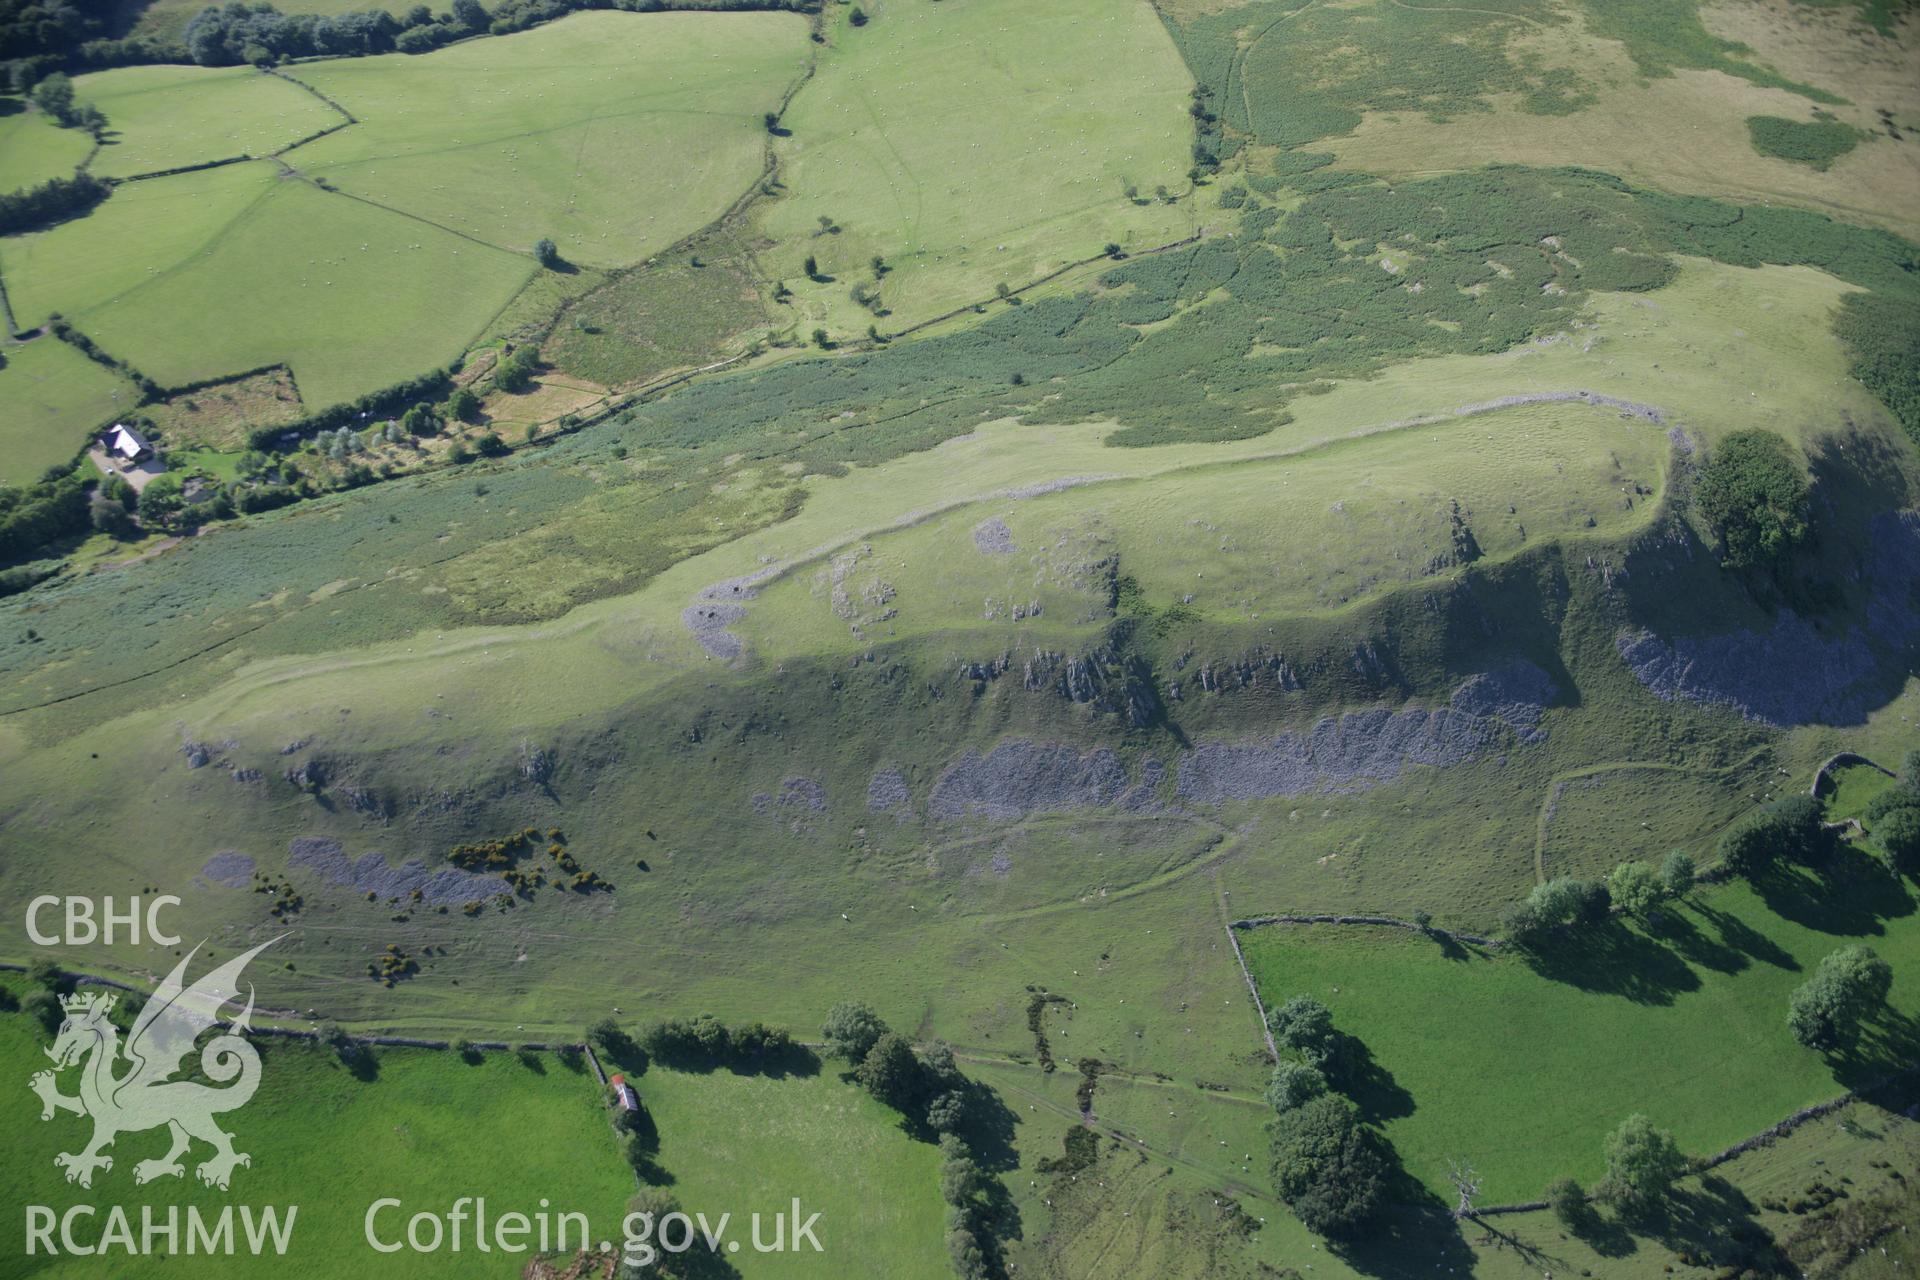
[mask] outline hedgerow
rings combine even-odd
[[[187,56],[200,65],[270,64],[281,60],[311,57],[355,57],[394,52],[418,55],[471,36],[512,34],[579,10],[612,9],[634,12],[673,10],[817,12],[819,0],[503,0],[490,10],[474,0],[455,0],[449,11],[436,15],[424,6],[414,6],[398,18],[384,9],[328,15],[283,13],[270,4],[248,5],[231,0],[225,6],[205,8],[189,23],[184,36]]]
[[[0,235],[8,235],[41,229],[87,214],[112,193],[111,185],[83,171],[76,171],[72,178],[55,178],[34,187],[21,189],[0,196]]]

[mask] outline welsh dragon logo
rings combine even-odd
[[[111,1170],[113,1161],[104,1151],[120,1135],[165,1126],[171,1133],[171,1147],[163,1157],[139,1161],[133,1168],[136,1184],[185,1174],[181,1160],[196,1138],[214,1148],[213,1154],[195,1169],[200,1181],[226,1190],[235,1166],[250,1165],[250,1156],[234,1149],[231,1136],[216,1124],[215,1116],[244,1106],[258,1088],[261,1066],[257,1051],[241,1034],[249,1029],[254,1000],[251,986],[241,1015],[204,1046],[199,1059],[200,1072],[220,1088],[192,1080],[175,1080],[200,1036],[216,1025],[221,1008],[238,998],[237,984],[247,964],[276,938],[240,955],[185,987],[184,974],[198,947],[182,959],[137,1016],[123,1049],[119,1029],[107,1018],[117,997],[89,991],[62,998],[65,1018],[48,1053],[55,1068],[35,1073],[30,1085],[43,1101],[42,1121],[62,1110],[94,1119],[93,1139],[80,1151],[55,1156],[68,1181],[90,1188],[95,1170]],[[77,1097],[59,1094],[55,1075],[83,1062]]]

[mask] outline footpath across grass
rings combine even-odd
[[[1654,927],[1618,922],[1558,940],[1536,957],[1471,949],[1394,929],[1271,926],[1242,935],[1248,963],[1269,1006],[1305,992],[1327,1003],[1339,1028],[1361,1040],[1368,1052],[1353,1096],[1393,1142],[1409,1173],[1444,1196],[1449,1159],[1470,1162],[1484,1178],[1482,1204],[1532,1199],[1558,1175],[1590,1182],[1603,1173],[1602,1139],[1621,1119],[1637,1110],[1673,1132],[1689,1154],[1711,1154],[1799,1110],[1913,1062],[1914,1013],[1920,1010],[1920,921],[1912,888],[1850,851],[1822,876],[1799,868],[1780,872],[1756,888],[1741,883],[1699,892]],[[1870,944],[1894,967],[1893,1015],[1871,1029],[1859,1053],[1833,1060],[1798,1046],[1786,1028],[1787,999],[1826,954],[1850,943]]]

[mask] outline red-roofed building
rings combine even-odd
[[[634,1112],[639,1109],[637,1097],[631,1086],[627,1083],[623,1074],[616,1073],[610,1077],[609,1083],[615,1092],[623,1111]]]

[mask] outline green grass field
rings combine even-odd
[[[109,136],[89,169],[102,177],[127,177],[245,155],[264,156],[342,121],[340,113],[293,83],[248,67],[210,68],[158,65],[123,68],[80,77],[75,82],[76,97],[99,107],[109,118]]]
[[[1555,1176],[1598,1177],[1603,1137],[1628,1113],[1642,1110],[1673,1131],[1689,1153],[1710,1154],[1803,1107],[1884,1075],[1910,1051],[1910,1019],[1920,999],[1920,927],[1910,890],[1857,857],[1861,878],[1848,884],[1797,871],[1761,885],[1703,891],[1651,931],[1615,922],[1593,938],[1567,937],[1536,962],[1445,945],[1397,930],[1272,927],[1243,935],[1248,963],[1270,1005],[1304,992],[1327,1002],[1338,1026],[1363,1041],[1376,1068],[1356,1091],[1362,1109],[1382,1124],[1412,1174],[1443,1195],[1448,1158],[1467,1159],[1485,1176],[1485,1202],[1529,1200]],[[1875,1029],[1859,1057],[1835,1064],[1793,1043],[1785,1024],[1787,996],[1828,952],[1855,941],[1872,945],[1895,967],[1895,1023]]]
[[[305,404],[322,407],[413,376],[456,356],[528,275],[526,261],[296,182],[274,187],[224,230],[216,251],[103,308],[74,317],[98,342],[167,386],[282,362],[291,366]],[[249,288],[235,293],[234,281],[248,280]]]
[[[424,1209],[443,1214],[458,1196],[485,1196],[490,1212],[578,1211],[587,1215],[594,1239],[618,1241],[634,1183],[609,1126],[602,1092],[586,1069],[543,1052],[532,1067],[507,1051],[489,1051],[472,1064],[447,1051],[378,1048],[373,1071],[350,1072],[328,1051],[269,1037],[262,1044],[262,1084],[253,1102],[222,1120],[253,1164],[236,1171],[230,1195],[202,1188],[191,1179],[134,1187],[132,1165],[165,1149],[163,1134],[127,1134],[115,1142],[113,1169],[98,1174],[91,1192],[65,1184],[51,1156],[84,1143],[87,1123],[66,1115],[44,1125],[24,1116],[0,1191],[14,1205],[86,1202],[196,1206],[207,1212],[226,1202],[299,1207],[293,1241],[284,1261],[231,1258],[200,1273],[221,1276],[336,1274],[347,1258],[365,1275],[519,1275],[525,1261],[463,1253],[380,1255],[363,1243],[363,1215],[376,1198],[398,1196],[405,1206],[378,1219],[383,1240],[398,1239],[408,1215]],[[657,1173],[689,1213],[732,1214],[728,1235],[743,1242],[728,1258],[743,1276],[845,1275],[852,1266],[930,1280],[947,1274],[937,1149],[902,1132],[898,1117],[828,1068],[811,1076],[771,1077],[677,1071],[656,1066],[633,1080],[658,1130]],[[794,1198],[819,1218],[821,1253],[755,1254],[751,1215],[762,1216],[766,1241]],[[24,1082],[49,1037],[24,1014],[0,1015],[0,1060]],[[83,1275],[82,1259],[28,1261],[17,1215],[0,1228],[0,1276]],[[32,989],[16,977],[7,984],[18,995]]]
[[[839,1078],[839,1070],[830,1064],[814,1076],[776,1078],[676,1071],[655,1065],[634,1083],[662,1135],[656,1161],[672,1179],[670,1189],[688,1212],[734,1213],[733,1233],[744,1243],[727,1257],[742,1277],[835,1277],[854,1274],[937,1280],[952,1274],[945,1250],[938,1150],[901,1132],[898,1116]],[[797,1197],[803,1206],[802,1219],[817,1211],[821,1251],[758,1255],[752,1248],[748,1215],[761,1214],[766,1241],[772,1241],[773,1221]]]
[[[37,185],[52,178],[70,176],[72,171],[86,161],[94,146],[93,139],[83,130],[58,128],[39,112],[14,109],[0,115],[0,192],[9,192]],[[17,108],[17,101],[0,98],[0,103]]]
[[[903,0],[863,28],[839,22],[818,69],[782,120],[792,135],[777,143],[783,189],[758,220],[778,246],[762,255],[764,269],[794,290],[806,330],[821,322],[835,335],[858,335],[873,321],[886,332],[992,296],[998,283],[1016,287],[1071,261],[1096,256],[1109,241],[1135,249],[1177,239],[1195,230],[1190,208],[1157,200],[1155,187],[1185,192],[1191,124],[1185,113],[1191,80],[1161,23],[1145,0],[1070,0],[1038,7],[1011,0],[977,0],[964,6]],[[892,315],[878,318],[849,297],[856,282],[876,290]],[[831,283],[805,280],[802,261],[811,254]],[[1089,32],[1098,32],[1100,58],[1078,56]],[[870,260],[881,255],[890,271],[876,283]],[[840,229],[823,235],[822,217]]]
[[[104,424],[116,411],[131,408],[138,397],[132,386],[115,373],[88,359],[72,346],[47,336],[26,344],[0,346],[0,437],[0,484],[24,484],[35,480],[46,468],[71,460],[84,444],[86,431]]]
[[[1848,818],[1860,818],[1875,798],[1895,785],[1895,780],[1879,770],[1865,765],[1848,765],[1835,770],[1832,775],[1834,786],[1825,796],[1825,807],[1829,820],[1839,821]]]
[[[717,218],[760,178],[767,137],[762,121],[800,71],[807,45],[804,20],[792,14],[633,14],[581,13],[508,38],[473,41],[424,56],[393,55],[301,65],[288,73],[346,106],[362,123],[294,152],[289,162],[351,193],[498,247],[527,253],[542,236],[555,240],[564,258],[591,267],[622,266],[658,253]]]
[[[90,215],[39,233],[0,239],[0,261],[14,314],[23,327],[41,324],[55,311],[74,318],[110,308],[127,295],[163,282],[215,256],[232,223],[260,202],[276,186],[272,165],[260,162],[123,185]]]
[[[90,217],[32,236],[5,241],[0,254],[17,314],[24,325],[59,310],[108,351],[168,387],[285,362],[291,366],[303,401],[315,409],[409,378],[456,357],[533,271],[533,263],[387,211],[280,177],[269,163],[257,162],[131,184]],[[125,237],[138,234],[145,253],[125,253]]]
[[[345,1265],[366,1276],[518,1276],[527,1259],[473,1252],[376,1254],[364,1241],[363,1216],[375,1199],[403,1198],[405,1213],[379,1219],[383,1229],[421,1209],[442,1213],[461,1195],[485,1195],[494,1211],[538,1212],[541,1202],[587,1214],[596,1231],[615,1233],[634,1186],[590,1073],[570,1070],[547,1054],[533,1070],[508,1053],[492,1053],[476,1066],[448,1052],[381,1049],[372,1080],[357,1079],[329,1054],[293,1042],[265,1040],[260,1090],[245,1109],[221,1118],[252,1165],[236,1171],[230,1193],[204,1188],[192,1176],[134,1187],[134,1162],[165,1153],[164,1133],[125,1134],[113,1146],[114,1164],[88,1191],[67,1183],[52,1162],[55,1152],[78,1150],[89,1131],[86,1121],[65,1115],[42,1125],[31,1097],[14,1112],[10,1159],[0,1178],[0,1191],[13,1206],[124,1203],[137,1217],[139,1204],[195,1206],[209,1213],[228,1203],[299,1207],[291,1245],[284,1258],[195,1258],[175,1262],[205,1276],[338,1276]],[[0,1228],[0,1275],[44,1277],[96,1275],[99,1258],[28,1259],[24,1254],[23,1218],[14,1212]],[[22,1083],[40,1065],[45,1033],[24,1015],[0,1015],[0,1059]]]
[[[801,68],[804,23],[794,15],[588,14],[509,39],[473,42],[435,55],[303,64],[296,73],[348,105],[362,122],[292,155],[302,174],[322,176],[342,193],[326,192],[262,162],[125,185],[93,216],[0,245],[0,266],[22,326],[62,312],[106,349],[166,386],[286,364],[305,404],[315,409],[407,379],[454,358],[482,334],[534,271],[526,254],[542,235],[555,238],[570,261],[615,266],[664,248],[720,215],[759,175],[767,137],[760,120]],[[82,97],[100,102],[118,134],[99,161],[105,173],[126,174],[284,146],[341,118],[297,84],[251,71],[148,66],[83,78]]]

